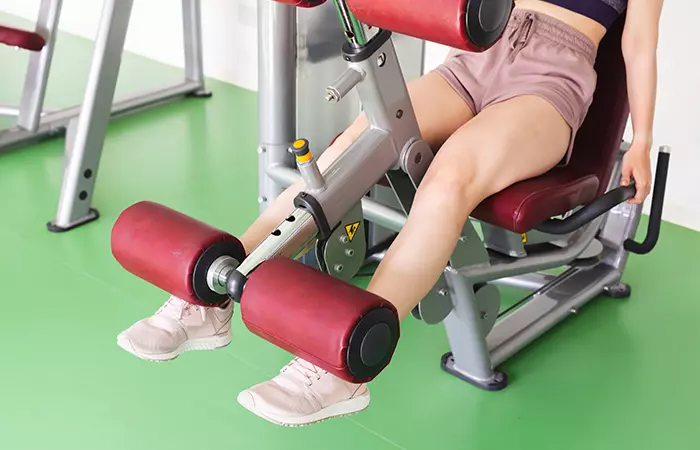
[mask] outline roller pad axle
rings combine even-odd
[[[349,382],[360,383],[369,381],[378,375],[390,362],[399,339],[399,324],[397,311],[389,302],[365,290],[292,260],[276,257],[260,265],[248,278],[241,301],[241,312],[242,320],[251,332]]]

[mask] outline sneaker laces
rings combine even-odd
[[[295,358],[291,362],[281,369],[281,373],[288,373],[295,378],[305,382],[306,386],[311,386],[315,381],[319,381],[325,375],[329,373],[312,364],[299,358]]]
[[[168,300],[156,313],[156,315],[165,314],[173,317],[180,321],[186,315],[188,316],[195,312],[199,311],[203,322],[206,320],[206,308],[191,304],[175,296],[171,296]]]

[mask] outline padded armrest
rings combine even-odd
[[[0,26],[0,43],[25,49],[31,51],[41,51],[46,44],[46,40],[41,35],[37,33],[15,28]]]

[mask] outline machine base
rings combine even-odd
[[[213,95],[211,91],[195,91],[186,94],[186,97],[190,98],[211,98]]]
[[[603,295],[605,295],[608,297],[617,299],[626,298],[630,298],[632,289],[630,285],[623,283],[618,283],[620,284],[610,286],[606,286],[603,291]]]
[[[61,227],[56,225],[53,221],[47,223],[47,227],[48,231],[55,233],[60,233],[69,231],[96,220],[99,218],[99,213],[95,208],[91,208],[88,214],[82,219],[66,227]]]
[[[470,377],[458,370],[454,367],[454,361],[452,352],[447,352],[441,359],[441,366],[443,370],[450,374],[459,378],[464,381],[468,382],[474,386],[487,391],[499,391],[508,386],[508,378],[505,373],[498,371],[494,371],[494,379],[488,382],[476,380]]]

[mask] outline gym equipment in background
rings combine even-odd
[[[57,28],[63,0],[42,0],[35,32],[8,27],[0,27],[0,42],[31,51],[21,102],[18,108],[6,106],[0,107],[0,115],[18,116],[17,126],[0,131],[0,152],[9,151],[37,140],[66,133],[64,173],[56,217],[47,227],[52,232],[66,231],[97,219],[99,214],[91,205],[102,150],[109,120],[184,97],[210,97],[204,86],[201,35],[200,0],[182,0],[185,65],[184,82],[150,92],[137,94],[115,102],[114,97],[126,35],[132,11],[133,0],[104,0],[84,97],[80,106],[46,113],[43,105],[56,38]]]
[[[395,15],[393,1],[335,0],[347,41],[342,50],[349,67],[327,90],[340,98],[356,88],[371,126],[323,174],[319,171],[306,140],[298,140],[261,170],[281,185],[304,179],[307,188],[295,198],[296,209],[247,256],[235,238],[161,205],[142,201],[123,212],[112,232],[112,251],[124,269],[165,290],[195,304],[217,305],[231,298],[240,302],[242,319],[251,332],[351,382],[367,381],[379,374],[391,359],[399,336],[395,312],[389,303],[349,283],[366,261],[365,219],[399,232],[404,224],[417,188],[432,160],[432,150],[422,141],[389,30],[405,30],[417,38],[435,37],[435,29],[416,25],[440,23],[452,46],[469,50],[482,50],[494,43],[505,27],[513,5],[510,0],[414,0],[406,14]],[[632,241],[640,223],[642,206],[626,203],[636,192],[635,186],[619,187],[621,160],[627,147],[621,141],[629,113],[621,38],[624,21],[622,17],[601,41],[596,64],[599,82],[586,121],[578,134],[571,162],[536,178],[517,183],[482,202],[466,225],[441,279],[413,312],[415,317],[429,324],[445,323],[451,350],[441,358],[444,370],[483,389],[498,390],[507,386],[507,376],[496,367],[598,295],[628,296],[631,290],[621,280],[630,252],[642,254],[652,251],[658,240],[671,149],[663,147],[659,153],[649,229],[643,244]],[[533,293],[514,306],[501,310],[498,283],[531,289]],[[396,210],[366,195],[386,177],[401,208]],[[315,241],[320,272],[291,259]],[[286,165],[288,152],[294,156],[298,170]],[[476,233],[475,222],[480,221],[484,239]],[[560,275],[544,272],[562,267]]]

